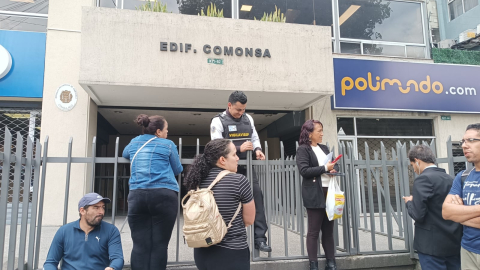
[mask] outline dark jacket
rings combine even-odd
[[[300,145],[297,150],[296,157],[296,161],[300,174],[303,178],[302,185],[302,191],[303,203],[306,208],[325,208],[325,197],[322,188],[321,174],[326,173],[324,166],[319,166],[317,158],[313,150],[310,145]],[[318,144],[325,154],[329,155],[329,150],[327,146],[320,144]],[[338,172],[338,165],[335,165],[335,168]]]
[[[451,188],[454,179],[446,173],[444,169],[433,167],[425,169],[414,181],[412,194],[413,200],[406,203],[408,213],[415,221],[415,228],[414,249],[421,253],[436,256],[452,256],[460,254],[460,245],[463,232],[461,224],[451,221],[442,219],[442,205]]]

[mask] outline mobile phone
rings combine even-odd
[[[341,153],[340,155],[336,157],[336,159],[331,163],[334,163],[338,161],[343,155]]]

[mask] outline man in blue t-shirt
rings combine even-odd
[[[468,175],[462,184],[462,175],[463,171],[458,174],[454,180],[452,187],[449,194],[446,198],[443,204],[442,213],[444,219],[454,221],[464,225],[463,235],[461,245],[461,261],[462,269],[480,269],[480,123],[469,125],[461,141],[462,148],[467,161],[474,164],[474,168]]]

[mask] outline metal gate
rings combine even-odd
[[[7,226],[5,218],[9,203],[9,189],[2,189],[0,196],[0,237],[9,243],[5,252],[4,245],[0,245],[0,270],[5,260],[9,270],[25,264],[26,269],[36,269],[43,264],[47,251],[40,248],[41,241],[50,241],[49,236],[42,236],[42,219],[45,184],[48,164],[57,163],[66,164],[65,179],[65,197],[63,217],[63,224],[67,223],[67,210],[69,197],[71,165],[76,163],[83,164],[91,164],[90,178],[95,179],[87,192],[96,191],[103,195],[112,194],[111,214],[105,216],[104,220],[113,223],[122,231],[122,241],[124,253],[128,255],[130,249],[129,242],[128,225],[125,218],[125,204],[121,212],[116,209],[120,193],[125,198],[128,189],[126,169],[130,161],[119,156],[119,137],[115,142],[115,157],[95,157],[95,150],[92,157],[72,157],[72,138],[67,146],[68,153],[67,157],[52,157],[48,155],[48,136],[42,146],[38,140],[34,143],[27,135],[27,150],[22,154],[23,139],[17,131],[15,153],[12,153],[12,135],[5,127],[5,138],[0,160],[2,166],[1,183],[2,187],[13,181],[11,206],[12,224]],[[344,155],[340,163],[341,170],[347,175],[339,180],[347,198],[343,217],[335,222],[334,238],[336,245],[336,256],[345,256],[361,254],[406,253],[414,254],[412,222],[400,197],[410,195],[410,175],[407,156],[407,144],[398,143],[388,156],[383,143],[380,152],[374,151],[371,160],[367,143],[364,153],[355,153],[351,143],[342,142],[339,146],[339,152]],[[268,158],[268,146],[265,142],[266,161],[252,160],[251,155],[239,163],[247,166],[247,174],[250,181],[254,172],[257,176],[264,194],[264,202],[268,225],[268,240],[274,252],[258,254],[252,247],[252,261],[292,259],[307,258],[305,243],[307,219],[301,197],[301,180],[294,156],[284,156],[283,143],[280,143],[281,158],[273,161]],[[169,256],[169,264],[193,264],[193,250],[183,244],[181,229],[183,219],[180,210],[181,195],[179,192],[177,222],[169,248],[172,252]],[[32,199],[30,204],[21,204],[24,214],[31,208],[31,222],[25,214],[19,223],[16,217],[20,210],[20,196],[28,196],[29,188],[23,188],[29,181],[33,181]],[[450,172],[454,171],[454,162],[465,162],[465,157],[454,157],[452,153],[452,143],[449,139],[447,143],[449,154],[447,158],[437,158],[438,163],[447,165]],[[95,171],[95,164],[110,166],[109,174],[98,175]],[[193,159],[182,159],[182,139],[178,143],[179,156],[184,167],[191,164]],[[253,247],[252,227],[248,231],[249,246]],[[184,178],[180,174],[177,179],[181,187]],[[200,153],[201,148],[197,140],[196,152]],[[10,170],[2,169],[13,167],[14,174],[10,176]],[[96,140],[93,139],[92,150],[96,149]],[[125,257],[126,265],[130,264],[129,259]],[[428,146],[435,145],[433,140]],[[323,256],[320,248],[319,257]]]

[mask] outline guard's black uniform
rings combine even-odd
[[[252,139],[253,129],[249,118],[245,113],[238,119],[234,118],[227,112],[218,114],[214,119],[218,117],[222,124],[223,128],[222,137],[226,139],[232,139],[237,149],[237,156],[241,159],[245,160],[247,156],[247,152],[240,152],[240,146],[247,140]],[[254,170],[253,172],[252,186],[256,213],[254,227],[254,234],[255,244],[259,244],[261,242],[267,242],[266,234],[268,227],[266,222],[263,195],[259,185],[259,183]],[[237,169],[237,173],[242,174],[246,176],[246,166],[240,164]],[[214,131],[214,127],[212,125],[212,135]],[[246,139],[244,140],[235,140],[237,139]],[[211,139],[215,139],[213,135]]]

